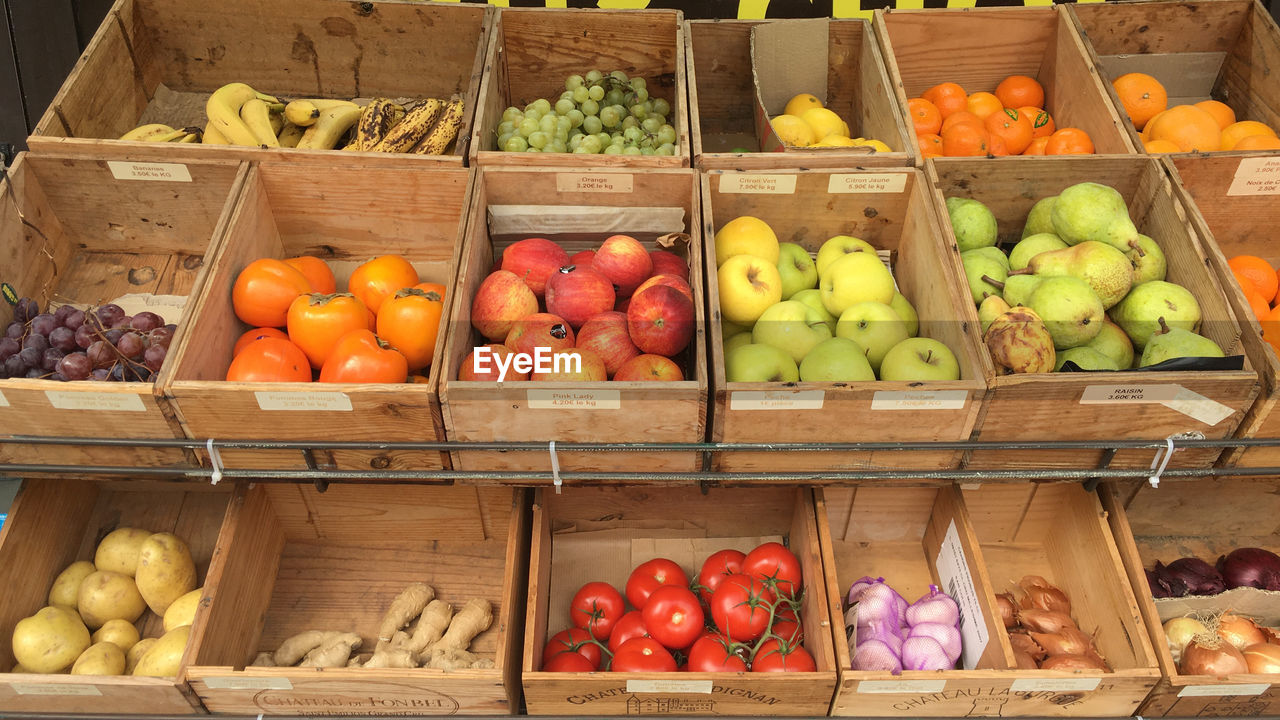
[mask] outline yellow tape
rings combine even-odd
[[[838,18],[857,18],[871,20],[873,16],[873,9],[862,10],[859,0],[833,0],[833,17]]]

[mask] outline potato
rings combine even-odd
[[[111,619],[124,619],[131,623],[136,621],[147,608],[133,579],[119,573],[100,570],[87,577],[81,585],[78,598],[78,608],[82,619],[87,628],[98,629]]]
[[[141,658],[158,642],[158,638],[146,638],[140,640],[131,648],[126,652],[126,663],[125,674],[131,675]]]
[[[171,603],[197,586],[196,570],[189,549],[181,539],[171,533],[157,533],[148,538],[141,548],[136,576],[136,581],[139,592],[153,612],[162,617]]]
[[[78,561],[65,568],[56,578],[50,590],[48,600],[48,605],[62,605],[74,607],[77,605],[78,591],[80,585],[84,578],[96,571],[94,564],[87,561]]]
[[[83,652],[75,662],[71,670],[71,675],[122,675],[125,668],[126,660],[124,651],[112,642],[96,642]]]
[[[96,550],[94,563],[97,569],[114,572],[134,577],[139,559],[139,555],[142,545],[153,533],[147,530],[126,527],[115,530],[101,540]]]
[[[140,639],[140,633],[133,624],[123,619],[112,619],[103,624],[91,637],[92,642],[96,643],[103,642],[112,642],[124,652],[128,652]]]
[[[140,676],[171,677],[176,675],[190,635],[190,626],[182,626],[166,633],[143,655],[133,670],[131,675]]]
[[[203,593],[203,588],[201,587],[187,593],[172,602],[165,612],[163,618],[163,625],[166,632],[181,626],[193,624],[195,615]]]
[[[70,666],[90,644],[89,632],[81,621],[64,610],[50,606],[42,609],[32,616],[19,621],[15,626],[12,639],[12,648],[15,659],[31,673],[56,673]]]

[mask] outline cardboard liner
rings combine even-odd
[[[623,232],[664,235],[684,232],[684,209],[676,207],[613,207],[579,206],[503,205],[490,205],[486,212],[491,235],[556,235],[586,233],[610,234]]]

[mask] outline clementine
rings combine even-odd
[[[1275,298],[1279,286],[1277,272],[1265,259],[1252,255],[1238,255],[1228,259],[1228,266],[1242,286],[1251,285],[1269,303]]]
[[[1142,130],[1154,116],[1167,108],[1168,98],[1165,88],[1155,77],[1142,73],[1127,73],[1113,80],[1113,87],[1135,128]]]
[[[1014,75],[1006,78],[997,86],[994,94],[1006,108],[1019,108],[1025,106],[1043,108],[1045,100],[1044,90],[1040,83],[1031,77],[1020,75]]]
[[[941,135],[943,146],[944,156],[985,156],[988,152],[989,134],[984,127],[970,123],[961,123],[944,130]]]
[[[918,146],[923,157],[937,157],[943,155],[943,144],[941,136],[937,134],[922,134],[917,136]]]
[[[1033,138],[1033,132],[1031,120],[1014,109],[1005,109],[987,116],[984,122],[984,126],[993,137],[998,137],[1003,140],[1009,154],[1021,154],[1030,144]]]
[[[921,94],[922,98],[934,104],[944,119],[948,117],[953,113],[966,109],[967,94],[961,86],[953,82],[944,82],[930,88]]]
[[[1028,106],[1018,108],[1019,113],[1025,115],[1030,119],[1033,130],[1033,138],[1047,137],[1055,131],[1056,127],[1052,116],[1045,110],[1039,108]]]
[[[913,98],[908,101],[909,114],[913,123],[916,134],[935,134],[940,131],[943,119],[939,110],[933,103],[922,98]]]
[[[969,95],[966,104],[966,109],[975,115],[980,119],[984,120],[993,113],[998,112],[1004,108],[1003,104],[994,94],[987,92],[979,92]]]
[[[1033,139],[1026,149],[1023,151],[1022,155],[1027,156],[1034,155],[1038,155],[1042,156],[1046,154],[1045,151],[1049,140],[1049,136],[1041,136]]]
[[[1077,128],[1062,128],[1054,132],[1049,138],[1045,151],[1046,155],[1063,155],[1094,154],[1094,146],[1090,137],[1085,131]]]

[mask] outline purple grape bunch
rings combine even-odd
[[[148,381],[162,366],[177,327],[155,313],[146,310],[130,317],[119,305],[111,303],[87,311],[68,305],[59,306],[54,312],[42,312],[37,301],[23,296],[13,308],[13,317],[0,340],[0,378],[38,378],[59,381]]]

